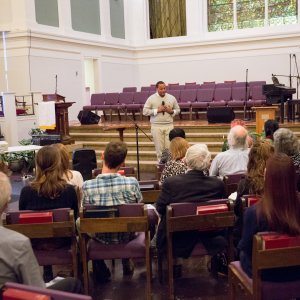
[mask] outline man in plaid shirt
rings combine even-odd
[[[140,202],[142,197],[138,181],[133,177],[128,177],[122,176],[117,172],[124,163],[127,153],[127,147],[125,143],[121,142],[111,142],[108,143],[102,156],[103,164],[102,173],[100,174],[94,179],[84,182],[83,187],[83,205],[92,205],[103,206],[112,208],[123,204]],[[110,233],[104,234],[96,234],[95,239],[100,242],[110,244],[127,242],[130,238],[130,235],[125,233],[118,233],[116,234]],[[110,276],[110,272],[103,261],[99,261],[94,264],[94,273],[98,273],[97,280],[106,281]],[[124,276],[133,274],[133,264],[127,259],[122,259]]]

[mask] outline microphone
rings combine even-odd
[[[163,107],[165,104],[165,102],[163,100],[162,103]],[[162,111],[163,115],[165,114],[164,110],[163,113]]]

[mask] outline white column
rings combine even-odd
[[[203,12],[204,6],[201,0],[188,0],[190,1],[186,1],[186,18],[187,36],[191,37],[200,36],[202,32],[203,28]]]
[[[101,33],[101,37],[103,37],[103,39],[108,39],[108,41],[111,37],[111,33],[110,16],[110,7],[109,0],[102,0],[99,2],[100,6],[100,15]]]
[[[16,110],[15,99],[15,93],[2,92],[1,94],[3,102],[3,107],[4,115],[3,119],[1,123],[1,131],[5,138],[5,142],[6,140],[9,146],[14,146],[18,145],[18,134]]]
[[[144,45],[149,38],[149,25],[148,0],[128,1],[124,0],[125,20],[125,24],[126,40],[128,40],[130,45],[135,46],[139,46]]]

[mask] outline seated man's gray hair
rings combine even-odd
[[[185,161],[189,169],[202,171],[208,168],[210,163],[211,158],[211,154],[205,144],[195,144],[188,148],[188,149],[185,156]]]
[[[228,135],[228,144],[230,148],[247,148],[247,140],[248,132],[243,126],[237,125],[233,127],[232,127],[229,132]]]
[[[0,198],[0,211],[3,209],[6,204],[10,201],[11,193],[11,185],[8,177],[4,173],[0,172],[0,191],[1,189]]]

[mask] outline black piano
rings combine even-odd
[[[267,84],[262,86],[262,91],[263,93],[266,97],[266,103],[270,105],[280,103],[280,115],[281,123],[285,122],[284,121],[284,103],[289,100],[292,100],[292,95],[296,93],[296,89],[295,88],[286,86],[282,84]],[[288,114],[288,119],[290,119],[290,111]]]

